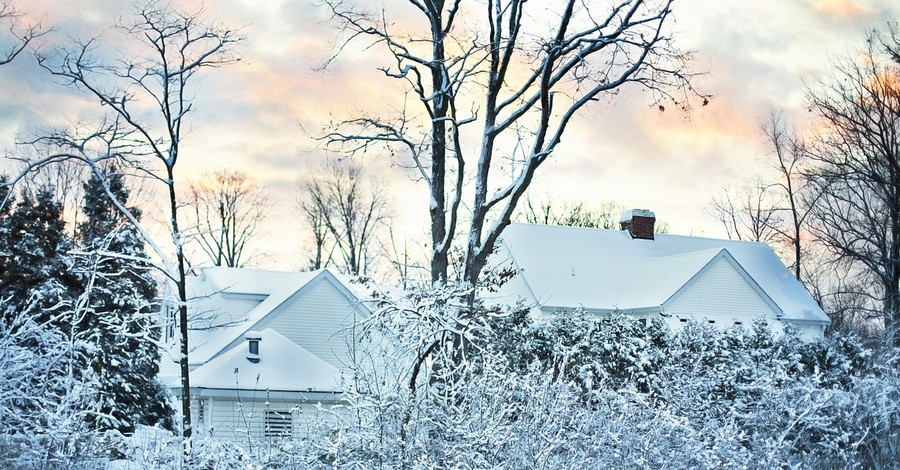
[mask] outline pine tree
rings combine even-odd
[[[0,175],[0,300],[3,300],[5,292],[3,288],[7,279],[7,275],[11,270],[12,263],[11,242],[11,226],[10,221],[11,209],[15,203],[12,187],[8,185],[8,175]],[[0,318],[5,317],[4,309],[0,308]]]
[[[70,306],[78,291],[77,279],[71,274],[70,263],[67,253],[73,243],[66,233],[61,204],[56,201],[52,188],[44,187],[33,194],[29,191],[24,191],[13,212],[6,209],[0,215],[3,235],[0,240],[0,298],[7,299],[3,316],[5,320],[13,312],[33,303],[40,307],[37,321],[48,321],[65,306]]]
[[[98,382],[97,397],[101,410],[94,424],[100,429],[117,429],[124,433],[132,432],[137,424],[156,425],[172,428],[172,411],[167,402],[165,389],[155,380],[159,370],[159,352],[156,345],[159,334],[154,321],[158,306],[156,299],[156,286],[140,235],[135,228],[121,213],[110,198],[104,185],[121,204],[127,204],[129,193],[122,175],[110,169],[102,179],[94,174],[86,184],[83,211],[86,219],[77,227],[81,251],[85,253],[79,262],[83,285],[91,286],[88,294],[90,315],[86,315],[78,326],[83,331],[92,332],[91,341],[93,347],[89,366],[97,375]],[[139,217],[139,210],[130,207],[131,212]]]
[[[73,242],[66,232],[61,203],[56,200],[52,188],[45,187],[35,191],[25,190],[18,194],[18,202],[12,205],[9,200],[0,210],[0,353],[0,420],[3,424],[0,439],[16,443],[0,452],[0,466],[25,467],[15,459],[49,452],[49,446],[65,446],[68,439],[78,440],[84,427],[83,417],[96,411],[84,392],[91,385],[82,372],[86,363],[84,335],[73,326],[84,312],[78,302],[81,289],[78,278],[72,272],[73,261],[69,254]],[[10,186],[0,186],[1,191],[13,191]]]
[[[0,174],[0,224],[9,215],[10,209],[13,206],[14,200],[12,192],[12,187],[9,183],[9,177],[5,174]],[[10,200],[5,200],[9,194]]]

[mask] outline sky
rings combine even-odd
[[[780,111],[799,127],[810,119],[805,106],[805,87],[828,75],[834,61],[857,53],[868,30],[900,19],[900,7],[895,0],[771,0],[739,1],[677,0],[674,7],[676,45],[694,53],[694,70],[705,73],[693,82],[696,88],[713,96],[708,106],[698,107],[686,114],[671,109],[661,113],[643,93],[627,89],[611,101],[596,103],[573,122],[554,156],[540,169],[532,186],[532,195],[592,205],[613,201],[624,207],[650,209],[676,233],[724,238],[725,233],[708,213],[711,201],[726,186],[738,186],[771,170],[769,151],[758,127],[771,111]],[[242,62],[204,74],[197,92],[191,132],[184,144],[180,176],[188,180],[208,171],[239,168],[265,186],[270,196],[270,216],[259,238],[261,268],[296,269],[304,265],[304,227],[295,207],[297,177],[332,157],[310,138],[328,128],[328,122],[362,113],[379,113],[398,91],[397,85],[381,77],[376,68],[385,64],[383,57],[360,50],[345,54],[325,72],[317,69],[334,51],[335,31],[317,0],[206,0],[205,10],[226,24],[241,26],[246,37]],[[0,148],[7,156],[22,151],[14,143],[47,126],[62,125],[97,111],[97,107],[72,90],[59,86],[39,70],[31,57],[23,56],[0,69]],[[67,35],[99,35],[126,12],[130,2],[113,0],[12,0],[27,20],[55,29],[43,42],[64,41]],[[367,174],[389,186],[394,208],[393,226],[414,245],[426,234],[428,191],[386,156],[370,155],[361,160]],[[388,8],[402,7],[399,24],[413,17],[402,1],[388,0]]]

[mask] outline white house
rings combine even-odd
[[[226,440],[245,441],[249,439],[282,438],[296,435],[312,416],[318,416],[317,406],[337,403],[345,386],[344,370],[352,357],[357,323],[369,313],[355,292],[358,288],[327,269],[306,273],[227,268],[208,268],[198,276],[188,278],[189,304],[189,363],[191,371],[192,421],[197,432]],[[160,375],[180,401],[179,340],[175,323],[175,309],[170,306],[165,311],[166,318],[164,336],[168,348],[163,353]]]
[[[692,318],[725,327],[732,325],[748,325],[753,319],[764,318],[776,332],[786,324],[794,324],[807,337],[821,337],[830,320],[805,289],[792,275],[767,244],[654,233],[655,215],[649,211],[636,210],[623,213],[621,230],[610,230],[511,223],[504,231],[494,255],[496,265],[512,267],[518,273],[500,289],[498,296],[507,302],[520,298],[542,315],[553,315],[580,308],[589,313],[620,312],[644,317],[661,316],[675,329]]]

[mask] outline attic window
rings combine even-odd
[[[260,342],[262,338],[261,333],[254,331],[248,331],[244,337],[248,342],[248,347],[247,358],[250,362],[254,363],[258,363],[260,360]]]
[[[264,436],[268,438],[277,438],[292,437],[292,414],[288,411],[280,411],[266,410],[265,415],[265,425]]]

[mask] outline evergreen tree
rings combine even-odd
[[[78,300],[82,289],[72,271],[73,262],[69,254],[72,242],[65,229],[62,206],[56,199],[53,188],[45,187],[32,191],[27,189],[18,194],[18,202],[13,204],[9,200],[0,210],[0,357],[0,420],[4,425],[0,440],[11,443],[8,448],[0,450],[0,466],[25,467],[20,458],[58,452],[61,447],[79,438],[84,427],[84,416],[94,413],[96,409],[85,393],[92,385],[82,372],[86,363],[84,334],[73,327],[85,312]],[[11,187],[0,185],[0,199],[13,191]]]
[[[70,263],[67,253],[73,242],[66,234],[61,204],[56,201],[52,188],[44,187],[33,194],[29,191],[24,191],[14,210],[4,209],[0,212],[1,230],[3,235],[0,240],[0,298],[7,299],[3,313],[4,320],[8,320],[12,312],[22,310],[25,306],[33,303],[40,307],[36,321],[48,321],[65,305],[71,306],[71,301],[77,296],[78,288],[77,279],[71,274]]]
[[[14,200],[11,196],[10,200],[6,200],[8,195],[12,196],[12,187],[9,183],[9,177],[5,174],[0,174],[0,224],[9,215],[10,209],[13,206]]]
[[[102,179],[95,175],[85,184],[84,207],[85,220],[77,227],[82,254],[79,263],[83,285],[89,286],[88,301],[90,315],[85,315],[78,326],[81,331],[91,332],[92,353],[88,364],[97,376],[97,397],[100,411],[94,423],[100,429],[116,429],[125,433],[133,431],[136,424],[161,425],[172,429],[172,411],[167,402],[165,389],[155,380],[159,370],[159,352],[156,345],[159,334],[154,321],[158,306],[156,299],[156,283],[153,279],[141,237],[135,228],[121,213],[107,194],[104,183],[108,186],[110,192],[122,205],[127,204],[129,193],[122,175],[110,169]],[[131,212],[139,217],[139,210],[130,207]]]
[[[12,191],[12,187],[8,185],[8,176],[0,174],[0,300],[2,300],[5,293],[4,286],[12,264],[11,257],[11,228],[10,221],[11,209],[15,203]],[[0,317],[5,317],[4,309],[0,309]]]

